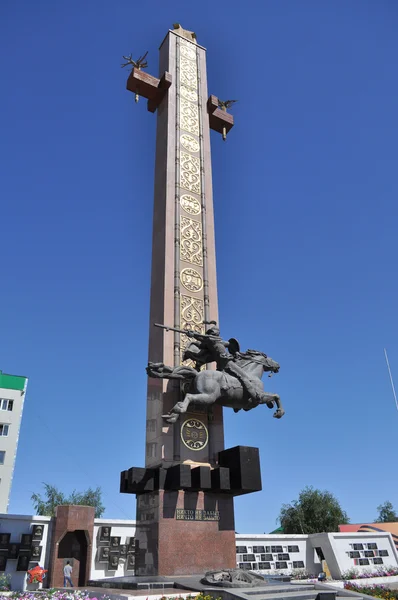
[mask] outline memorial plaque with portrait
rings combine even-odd
[[[110,555],[110,551],[108,546],[103,546],[98,548],[98,562],[105,563],[107,563],[109,561]]]
[[[111,537],[111,528],[112,527],[106,526],[100,528],[100,542],[109,542]]]
[[[134,569],[135,565],[135,558],[134,554],[128,554],[127,557],[127,569],[130,570]]]
[[[2,572],[6,570],[7,560],[8,551],[0,551],[0,572]]]
[[[130,537],[128,543],[128,553],[131,553],[135,551],[135,537]]]
[[[127,555],[127,544],[121,544],[119,548],[119,553],[120,557],[121,557],[125,558]]]
[[[119,554],[117,553],[111,553],[108,562],[108,570],[117,570],[119,563]]]
[[[44,528],[42,525],[34,525],[32,530],[33,540],[42,540],[43,536]]]
[[[18,559],[16,571],[26,571],[30,568],[29,567],[30,552],[20,552]]]
[[[22,534],[21,537],[21,549],[30,549],[32,545],[32,541],[33,537],[32,534]]]
[[[111,538],[110,547],[111,545],[111,550],[119,550],[120,543],[121,541],[121,537],[119,536],[112,536]]]
[[[17,559],[18,557],[19,552],[20,548],[20,544],[15,543],[11,543],[9,544],[8,553],[8,558],[11,559]]]
[[[31,549],[30,559],[33,561],[40,561],[41,556],[42,552],[42,546],[37,545],[33,545]]]
[[[8,546],[10,541],[11,534],[9,533],[0,533],[0,548],[2,549],[7,548],[8,550]]]

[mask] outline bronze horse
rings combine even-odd
[[[280,419],[285,413],[278,394],[266,393],[261,401],[255,401],[245,392],[239,380],[228,373],[222,371],[210,370],[198,371],[191,367],[183,365],[172,368],[160,363],[148,363],[147,372],[150,377],[189,381],[190,385],[184,399],[176,403],[169,413],[163,416],[166,422],[172,423],[176,422],[180,414],[187,412],[190,403],[193,402],[204,405],[214,404],[233,408],[236,413],[241,409],[247,411],[256,407],[260,404],[266,404],[271,409],[275,404],[277,408],[273,416]],[[263,393],[263,385],[261,378],[264,372],[278,373],[279,369],[279,364],[261,352],[253,350],[249,350],[244,353],[240,353],[236,361],[237,365],[245,370],[252,380],[257,390]]]

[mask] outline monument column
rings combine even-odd
[[[218,316],[211,164],[209,120],[207,109],[206,51],[196,41],[191,32],[179,28],[169,32],[160,47],[160,76],[166,72],[171,74],[172,82],[167,95],[158,107],[154,205],[150,319],[149,332],[149,360],[175,366],[181,363],[182,354],[189,338],[177,332],[170,332],[154,327],[154,323],[166,324],[178,329],[189,329],[203,334],[205,330],[204,321],[217,320]],[[179,384],[171,385],[166,381],[148,379],[147,403],[146,466],[168,466],[180,461],[188,461],[215,464],[218,451],[223,449],[222,409],[218,406],[211,415],[203,414],[203,424],[210,432],[210,441],[202,451],[189,449],[181,440],[181,422],[172,425],[164,424],[162,417],[178,400]],[[184,421],[188,420],[191,414],[187,414]]]
[[[157,121],[149,346],[149,361],[175,368],[182,364],[183,352],[190,340],[181,330],[204,334],[208,326],[206,322],[218,320],[214,226],[210,141],[210,128],[222,133],[224,138],[233,125],[232,116],[222,109],[216,96],[207,97],[206,50],[197,43],[195,34],[175,25],[160,46],[159,78],[143,73],[145,56],[137,62],[127,59],[134,67],[126,84],[129,90],[148,99],[148,111],[157,112]],[[161,417],[183,398],[185,391],[180,381],[150,378],[148,382],[147,403],[145,468],[133,467],[121,473],[120,492],[137,494],[136,562],[135,573],[142,576],[193,574],[219,568],[234,568],[236,559],[233,496],[262,489],[257,449],[224,449],[224,440],[222,407],[213,403],[210,407],[192,402],[187,411],[172,424]],[[175,329],[155,327],[154,323]]]

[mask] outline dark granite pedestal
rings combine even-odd
[[[135,576],[173,576],[199,574],[218,569],[236,568],[236,552],[234,510],[233,500],[236,496],[261,490],[261,474],[258,448],[238,446],[219,452],[217,466],[193,466],[181,463],[167,468],[140,468],[134,467],[122,472],[120,489],[122,493],[135,493],[137,497],[135,556]]]
[[[183,575],[200,574],[210,570],[235,566],[236,560],[233,496],[204,492],[172,491],[160,490],[149,495],[139,496],[137,506],[136,551],[136,575],[154,574],[165,575]],[[152,505],[148,511],[148,504]]]

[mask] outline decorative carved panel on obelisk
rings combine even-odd
[[[190,339],[183,334],[156,329],[153,324],[160,323],[179,329],[186,329],[201,333],[205,331],[204,321],[218,318],[210,143],[207,103],[206,52],[189,33],[180,28],[169,32],[160,48],[160,77],[165,71],[171,74],[172,84],[158,109],[155,184],[149,349],[149,360],[176,366],[181,363],[184,350]],[[193,408],[176,424],[166,424],[161,417],[180,399],[180,383],[149,379],[147,404],[146,467],[165,466],[180,462],[215,464],[218,452],[224,448],[222,410],[218,406],[208,411]],[[187,444],[186,435],[191,431],[195,438],[199,430],[207,435],[198,446]],[[191,419],[199,428],[189,426]]]

